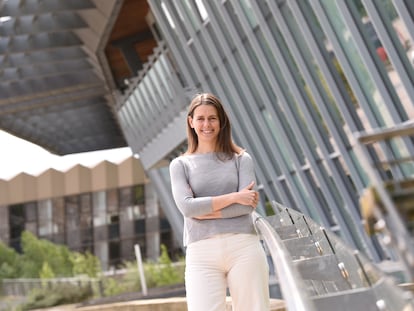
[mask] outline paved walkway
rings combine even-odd
[[[125,302],[111,303],[100,305],[87,306],[71,305],[58,306],[53,308],[33,310],[31,311],[99,311],[132,311],[130,310],[139,311],[186,311],[186,302],[184,297],[172,297],[174,298],[147,299]],[[271,299],[271,311],[286,311],[284,301],[276,299]],[[231,298],[228,298],[226,311],[231,311]]]

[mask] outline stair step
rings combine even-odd
[[[288,250],[293,260],[308,259],[306,258],[318,257],[322,255],[328,254],[332,254],[332,251],[328,243],[325,239],[319,241],[315,239],[315,236],[307,236],[303,237],[294,239],[288,239],[283,241],[285,246]]]
[[[276,232],[282,240],[293,239],[300,237],[300,233],[295,225],[290,225],[286,226],[282,226],[277,228],[274,228]]]

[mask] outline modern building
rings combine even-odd
[[[393,182],[398,189],[399,182],[413,177],[414,70],[411,56],[414,42],[414,6],[410,1],[390,0],[362,0],[342,1],[320,0],[213,0],[124,0],[30,1],[10,0],[1,2],[0,47],[1,66],[0,99],[0,128],[40,145],[57,154],[64,154],[129,145],[138,158],[152,184],[177,241],[181,241],[183,220],[171,199],[168,162],[185,149],[185,131],[186,109],[192,96],[199,92],[214,92],[226,104],[233,122],[234,139],[254,156],[263,200],[274,200],[308,215],[377,262],[389,258],[388,248],[376,234],[367,235],[359,201],[371,185],[378,193],[393,228],[397,228],[396,245],[405,247],[411,238],[401,224],[402,220],[385,185]]]
[[[169,224],[159,206],[156,194],[139,161],[131,156],[118,164],[104,161],[91,168],[79,164],[64,172],[53,169],[49,169],[36,176],[22,173],[8,180],[0,180],[0,237],[1,241],[17,250],[21,250],[21,233],[27,230],[40,238],[68,246],[70,250],[82,252],[89,251],[100,259],[103,269],[113,268],[126,261],[135,260],[134,245],[138,244],[144,259],[156,260],[160,254],[160,243],[165,244],[172,252],[179,247],[174,240]]]
[[[226,103],[234,123],[234,133],[237,143],[245,147],[255,158],[258,178],[265,199],[276,201],[305,213],[346,240],[351,246],[361,250],[377,262],[390,257],[380,239],[366,234],[359,202],[366,188],[375,185],[380,194],[385,181],[411,178],[413,171],[412,155],[414,150],[412,138],[402,137],[380,136],[366,145],[365,135],[397,128],[411,128],[409,135],[413,135],[414,71],[408,57],[413,41],[412,6],[400,1],[204,1],[148,1],[151,10],[147,14],[157,45],[154,53],[137,75],[128,79],[128,87],[119,93],[117,100],[118,117],[127,141],[134,153],[138,154],[149,177],[155,184],[164,209],[177,233],[181,224],[169,192],[168,166],[159,164],[177,155],[184,148],[186,109],[192,96],[197,92],[206,91],[215,93]],[[374,41],[366,26],[368,19],[378,40]],[[386,52],[386,59],[381,58],[377,50],[379,42]],[[379,162],[388,163],[384,169],[378,167]],[[409,158],[412,163],[401,163]]]

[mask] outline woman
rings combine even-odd
[[[184,244],[186,248],[186,264],[185,279],[188,311],[224,311],[226,307],[226,289],[228,286],[232,301],[233,311],[264,311],[269,309],[268,267],[265,254],[253,224],[251,214],[258,204],[258,192],[254,190],[255,184],[254,164],[250,155],[232,141],[230,121],[219,99],[211,94],[206,93],[195,96],[190,105],[187,120],[188,149],[186,153],[174,159],[170,165],[170,172],[173,196],[177,206],[184,217]]]

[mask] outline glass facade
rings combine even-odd
[[[105,270],[111,267],[117,267],[125,261],[135,260],[134,245],[139,244],[144,258],[153,259],[158,258],[160,242],[164,244],[171,250],[175,249],[170,226],[164,215],[158,215],[158,202],[150,207],[146,197],[151,196],[146,189],[147,185],[138,185],[90,193],[86,193],[1,207],[2,210],[7,209],[8,226],[1,225],[2,229],[8,227],[9,239],[5,239],[6,233],[2,234],[2,240],[8,240],[10,246],[19,251],[21,250],[21,233],[26,230],[31,232],[40,238],[66,245],[72,250],[82,252],[88,251],[98,256]]]
[[[257,1],[245,0],[205,1],[183,1],[149,0],[151,10],[163,39],[149,66],[140,73],[140,78],[118,99],[119,115],[123,124],[128,142],[157,186],[165,213],[177,233],[181,224],[173,215],[178,212],[171,198],[168,176],[168,161],[182,151],[185,140],[185,112],[192,96],[198,92],[212,92],[218,95],[226,105],[233,123],[233,132],[236,142],[247,149],[256,160],[257,176],[264,198],[270,201],[274,200],[304,213],[336,233],[352,246],[362,251],[374,260],[383,260],[383,252],[373,238],[366,234],[359,203],[363,190],[375,183],[356,150],[356,139],[362,133],[397,126],[414,118],[414,75],[412,55],[414,34],[412,29],[414,8],[403,1],[362,1],[299,0]],[[400,138],[395,142],[379,143],[368,152],[369,163],[375,163],[382,159],[389,161],[413,153],[413,139]],[[409,165],[401,168],[407,179],[413,175]]]

